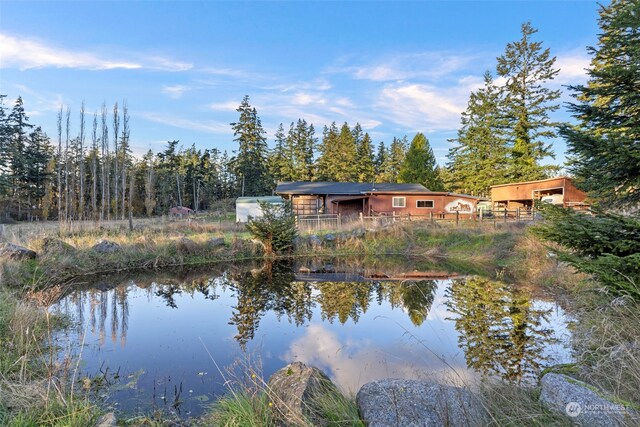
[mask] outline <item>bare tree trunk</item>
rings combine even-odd
[[[102,134],[101,138],[102,152],[102,168],[101,173],[102,177],[101,184],[102,188],[101,195],[101,215],[100,219],[109,218],[110,215],[109,196],[110,179],[109,174],[109,147],[108,136],[107,113],[106,105],[103,101],[101,117]],[[106,210],[106,216],[105,213],[105,208]]]
[[[179,206],[182,206],[182,200],[180,188],[179,174],[176,171],[176,176],[177,188],[178,196]]]
[[[80,220],[84,219],[85,208],[84,195],[84,182],[85,178],[84,157],[84,150],[85,128],[85,106],[83,101],[81,105],[80,116],[80,130],[79,141],[78,158],[79,180],[79,189],[78,212],[78,216]]]
[[[147,216],[151,216],[153,212],[153,208],[155,207],[154,199],[154,195],[153,180],[154,176],[153,163],[151,159],[149,159],[148,170],[145,188],[145,208]]]
[[[123,101],[122,112],[123,110],[122,135],[121,140],[122,162],[122,182],[121,180],[122,188],[122,219],[125,220],[125,209],[126,181],[127,165],[127,161],[129,138],[129,121],[128,110],[126,101]],[[131,207],[131,203],[129,203],[129,211]]]
[[[91,165],[92,185],[91,199],[92,213],[91,215],[94,221],[98,220],[97,203],[97,161],[98,149],[97,120],[97,113],[94,113],[93,125],[92,132],[92,161]]]
[[[69,187],[69,143],[70,121],[70,110],[67,106],[66,114],[65,153],[65,216],[65,221],[69,219],[70,202],[69,201],[70,194]]]
[[[118,187],[118,152],[119,154],[118,145],[119,122],[118,107],[118,103],[116,102],[113,108],[113,124],[114,146],[114,191],[115,201],[114,216],[117,221],[118,215],[118,200],[119,196]]]
[[[131,168],[129,183],[129,192],[128,209],[129,223],[130,231],[133,231],[132,214],[132,205],[134,193],[135,177],[135,168]]]
[[[57,121],[58,139],[57,162],[56,169],[57,167],[58,205],[58,221],[62,221],[62,160],[62,117],[63,115],[62,104],[58,112]]]

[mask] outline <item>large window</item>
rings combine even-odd
[[[406,206],[406,198],[404,197],[393,197],[392,200],[392,207],[395,208],[405,208]]]
[[[434,208],[434,201],[432,200],[417,200],[416,203],[416,207],[419,208],[430,208],[430,209]]]

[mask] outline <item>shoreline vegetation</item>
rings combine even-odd
[[[148,221],[127,232],[116,224],[112,227],[57,230],[57,224],[29,232],[12,233],[12,227],[5,227],[5,239],[38,251],[36,260],[3,260],[0,293],[0,341],[7,350],[0,358],[0,425],[23,426],[92,426],[100,415],[99,407],[86,398],[74,380],[74,361],[54,361],[52,336],[56,329],[65,327],[65,320],[48,316],[46,299],[27,302],[23,297],[39,288],[81,282],[89,275],[117,270],[145,270],[170,266],[190,267],[218,263],[263,260],[262,248],[243,229],[228,221],[178,222]],[[506,281],[554,294],[577,317],[574,333],[576,365],[564,369],[573,376],[611,394],[630,408],[640,406],[640,349],[634,332],[640,328],[637,302],[622,298],[615,298],[587,276],[558,260],[552,247],[541,242],[527,227],[516,224],[499,224],[495,227],[470,223],[461,226],[412,222],[366,231],[356,227],[305,234],[299,237],[294,251],[281,257],[303,259],[359,256],[384,266],[385,259],[393,255],[410,258],[421,271],[432,267]],[[538,402],[538,389],[511,384],[487,382],[482,385],[481,399],[492,425],[569,425],[568,419],[551,413]],[[223,420],[232,420],[232,425],[269,425],[269,401],[264,387],[255,382],[251,389],[240,382],[202,418],[191,420],[170,420],[160,413],[130,420],[125,425],[218,425]],[[332,396],[324,409],[327,425],[359,425],[353,396]],[[100,239],[116,242],[121,250],[106,254],[97,253],[91,248]],[[519,404],[512,404],[515,395]]]

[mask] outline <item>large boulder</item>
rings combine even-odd
[[[43,239],[42,248],[43,252],[48,254],[52,254],[69,253],[75,251],[76,248],[60,239],[47,237],[47,238]]]
[[[34,251],[22,246],[10,243],[4,243],[0,245],[0,258],[7,258],[15,260],[30,259],[35,259],[38,254]]]
[[[184,254],[192,254],[197,252],[198,248],[197,244],[192,240],[185,237],[182,237],[175,241],[175,245],[178,252]]]
[[[318,425],[323,425],[323,421],[315,415],[313,400],[324,393],[337,393],[336,387],[324,373],[315,367],[309,367],[300,362],[294,362],[274,373],[269,380],[267,387],[274,414],[278,421],[279,425],[287,426]]]
[[[465,389],[418,380],[390,379],[385,379],[368,383],[361,387],[356,397],[357,405],[362,419],[368,427],[442,426],[458,426],[481,425],[484,414],[481,405],[474,395]]]
[[[223,237],[216,237],[209,240],[208,239],[207,245],[209,248],[213,248],[220,247],[225,245],[225,241]]]
[[[114,413],[113,412],[109,412],[98,419],[95,424],[95,427],[116,427],[117,425],[117,421]]]
[[[566,375],[554,373],[548,373],[541,378],[541,386],[540,402],[550,410],[570,417],[575,424],[588,427],[640,425],[640,414],[634,410],[611,400],[591,386]]]
[[[97,242],[92,248],[95,252],[103,254],[115,253],[121,251],[121,246],[113,241],[102,239]]]
[[[318,247],[322,245],[322,240],[319,236],[315,235],[310,235],[308,238],[308,240],[309,244],[313,247]]]

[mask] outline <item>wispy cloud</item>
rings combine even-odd
[[[139,116],[147,120],[169,126],[179,128],[191,130],[195,130],[207,133],[218,134],[228,134],[232,133],[231,126],[227,123],[212,121],[198,121],[179,117],[171,114],[151,112],[143,112],[136,115]]]
[[[147,57],[142,56],[142,60],[117,59],[109,58],[105,55],[79,51],[74,51],[49,45],[36,40],[22,37],[15,37],[0,33],[0,68],[18,68],[23,70],[27,69],[48,67],[55,68],[74,68],[92,70],[101,70],[124,69],[132,70],[139,69],[148,69],[168,71],[183,71],[193,68],[191,64],[157,56]]]
[[[376,81],[395,81],[417,79],[433,79],[443,77],[464,69],[483,56],[476,54],[461,55],[447,52],[420,52],[416,53],[399,54],[383,57],[376,60],[357,64],[347,64],[353,59],[342,59],[342,64],[328,68],[326,73],[345,73],[351,75],[353,79]]]
[[[191,88],[187,86],[183,85],[164,85],[162,88],[162,92],[166,94],[170,97],[174,99],[177,99],[181,97],[185,92],[190,90]]]
[[[578,51],[573,51],[562,53],[557,55],[555,66],[561,70],[555,80],[556,83],[565,84],[578,84],[587,82],[588,75],[586,69],[590,67],[591,58],[587,54],[586,52]]]

